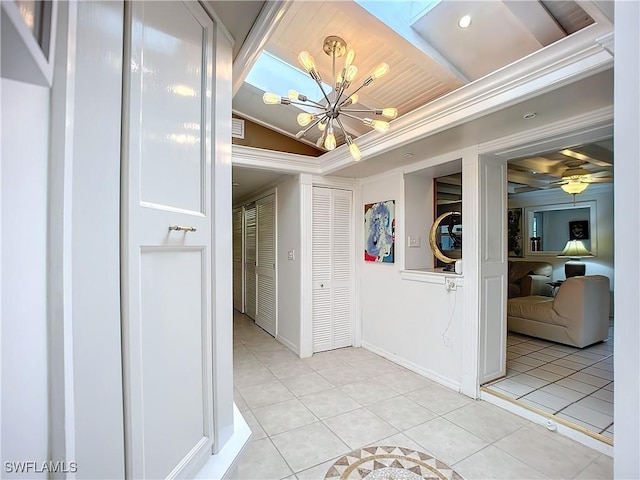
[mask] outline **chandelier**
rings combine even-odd
[[[329,151],[335,149],[337,145],[335,136],[336,128],[340,128],[353,159],[358,162],[362,157],[362,153],[345,128],[340,117],[343,116],[357,120],[381,133],[386,132],[389,128],[389,122],[382,120],[376,120],[369,117],[362,118],[353,114],[368,113],[372,116],[381,116],[391,119],[395,118],[398,113],[396,108],[360,109],[349,108],[358,102],[357,92],[366,87],[389,71],[389,66],[386,62],[378,65],[370,75],[351,93],[347,93],[359,70],[353,63],[356,54],[352,48],[347,53],[347,44],[343,39],[337,36],[329,36],[324,39],[323,51],[332,58],[332,77],[335,82],[333,91],[327,93],[322,84],[322,79],[316,68],[313,57],[306,51],[301,52],[298,57],[301,64],[320,88],[324,98],[317,102],[294,90],[289,90],[287,97],[282,97],[276,94],[267,92],[262,96],[265,104],[304,105],[318,111],[312,113],[302,112],[297,117],[297,122],[303,129],[296,134],[297,139],[304,137],[315,125],[322,133],[316,144],[319,148],[323,145]],[[336,59],[341,57],[346,54],[343,68],[336,77]]]

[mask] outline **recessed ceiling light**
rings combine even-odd
[[[471,22],[471,16],[469,15],[465,15],[461,17],[458,22],[458,26],[461,28],[467,28],[470,26]]]
[[[408,153],[404,153],[403,157],[408,159],[413,157],[414,154],[410,152],[406,152]]]
[[[522,118],[526,120],[535,118],[537,114],[534,112],[528,112],[530,113],[525,113]]]

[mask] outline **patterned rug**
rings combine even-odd
[[[461,476],[444,463],[427,454],[407,448],[386,446],[373,446],[351,452],[337,460],[329,469],[324,480],[418,480],[431,479],[464,480]]]

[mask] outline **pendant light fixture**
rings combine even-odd
[[[362,153],[352,138],[347,132],[341,120],[341,116],[352,118],[377,131],[383,133],[389,129],[389,122],[371,118],[375,116],[380,116],[390,119],[396,118],[398,112],[396,108],[362,109],[349,108],[358,102],[357,92],[373,83],[377,79],[389,72],[389,65],[385,63],[379,64],[354,92],[347,93],[359,70],[353,63],[356,54],[353,49],[347,50],[347,44],[343,39],[337,36],[329,36],[324,40],[323,51],[332,58],[334,88],[332,92],[327,93],[322,84],[322,78],[317,70],[313,57],[306,51],[301,52],[298,57],[301,64],[321,89],[323,97],[319,102],[313,101],[305,95],[294,90],[289,90],[287,97],[281,97],[274,93],[266,92],[263,96],[264,104],[305,105],[318,111],[314,113],[301,112],[297,117],[298,124],[304,128],[297,133],[296,137],[301,138],[316,126],[322,133],[317,142],[318,147],[324,145],[324,149],[331,150],[336,148],[337,144],[335,133],[337,127],[341,131],[354,161],[359,161],[362,157]],[[343,67],[336,77],[336,59],[341,57],[346,55]],[[371,117],[360,117],[354,114],[370,113]]]

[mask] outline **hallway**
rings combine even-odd
[[[352,450],[369,445],[403,446],[433,455],[449,465],[467,479],[506,478],[564,478],[597,479],[612,478],[613,462],[611,458],[485,402],[472,400],[392,363],[364,349],[346,348],[318,354],[302,360],[254,324],[250,318],[234,311],[234,362],[235,402],[253,431],[252,441],[239,465],[238,478],[258,480],[287,479],[322,480],[333,461]]]

